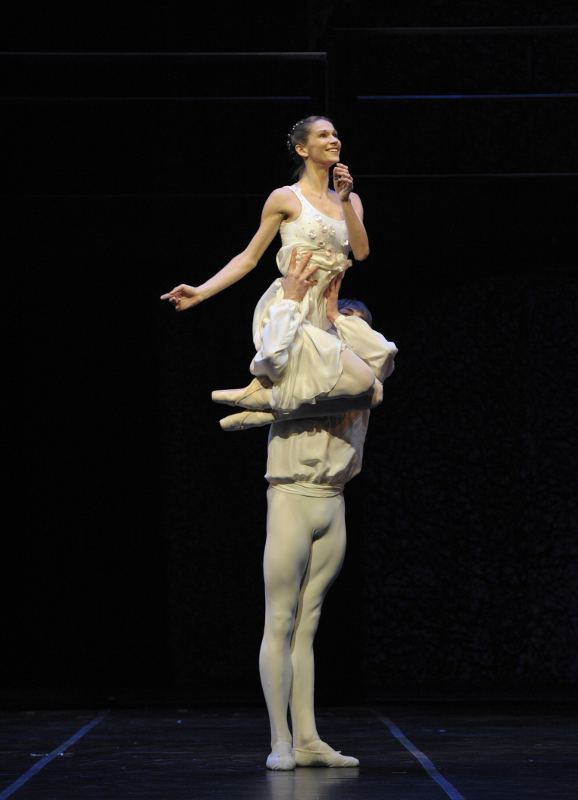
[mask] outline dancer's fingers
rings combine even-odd
[[[349,171],[348,166],[340,163],[336,165],[334,169],[334,173],[340,178],[348,177],[349,178],[351,177]]]
[[[330,282],[324,291],[324,295],[327,300],[333,300],[337,302],[339,294],[339,291],[343,277],[343,272],[339,272]]]
[[[304,272],[312,255],[312,251],[308,251],[303,255],[297,268],[297,274],[300,275]],[[292,252],[296,253],[296,249]]]
[[[186,285],[182,284],[169,291],[171,292],[166,293],[160,297],[161,300],[170,299],[168,298],[174,297],[182,292]]]
[[[297,250],[295,247],[292,251],[289,264],[288,273],[293,273],[296,269]]]
[[[309,266],[305,269],[304,276],[308,278],[309,278],[318,270],[319,266],[318,264],[313,264]]]

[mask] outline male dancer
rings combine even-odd
[[[326,291],[327,315],[340,339],[371,367],[376,377],[374,395],[354,399],[356,411],[351,410],[352,399],[334,399],[300,408],[288,416],[256,411],[233,415],[229,419],[241,418],[249,425],[224,425],[225,430],[271,423],[266,478],[269,482],[267,532],[264,560],[266,600],[265,628],[260,657],[261,678],[271,723],[271,752],[265,765],[272,770],[290,770],[296,766],[357,767],[358,759],[342,755],[320,739],[315,723],[313,642],[325,596],[342,567],[346,543],[343,486],[360,471],[370,408],[382,401],[382,381],[393,372],[396,347],[368,325],[369,311],[358,301],[338,301],[340,279],[335,279]],[[287,321],[310,287],[311,272],[305,278],[306,256],[297,268],[295,252],[284,285],[284,301],[272,307],[266,348],[257,355],[272,379],[278,377],[287,358],[284,348],[290,346]],[[289,729],[286,713],[290,703],[293,734]]]

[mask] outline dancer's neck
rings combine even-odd
[[[304,193],[322,199],[329,197],[329,168],[318,164],[311,163],[307,160],[305,172],[298,183]]]

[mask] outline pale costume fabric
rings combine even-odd
[[[302,208],[299,218],[291,222],[282,222],[280,228],[282,246],[277,255],[277,264],[282,276],[286,276],[293,248],[297,250],[298,260],[308,251],[313,251],[309,264],[320,265],[313,279],[316,283],[300,303],[283,300],[282,278],[276,279],[259,301],[254,314],[253,336],[257,354],[251,365],[251,372],[257,376],[268,375],[274,382],[271,407],[279,411],[291,411],[306,403],[312,403],[333,389],[342,372],[340,339],[328,334],[331,326],[326,316],[326,300],[324,292],[331,280],[340,272],[344,272],[352,262],[347,258],[350,248],[345,221],[334,220],[316,210],[304,197],[298,185],[289,187],[300,200]],[[271,356],[275,356],[276,371],[272,370],[270,363]],[[277,332],[275,342],[271,341],[270,332],[273,328]],[[280,319],[272,318],[280,312]]]
[[[324,599],[342,566],[346,542],[343,485],[360,471],[369,411],[356,411],[329,417],[281,421],[271,424],[266,478],[271,484],[268,494],[267,538],[264,561],[266,596],[266,619],[260,658],[261,678],[270,718],[272,752],[266,765],[271,769],[291,769],[294,765],[350,767],[358,765],[357,759],[343,756],[321,741],[316,726],[314,711],[314,667],[313,644]],[[339,316],[332,331],[326,334],[351,349],[370,366],[379,382],[384,380],[394,369],[395,346],[358,317]],[[272,323],[267,331],[272,345],[267,374],[282,373],[286,360],[282,348],[292,311],[284,302],[270,308]],[[292,756],[278,755],[293,742]],[[291,704],[292,733],[288,727],[287,708]]]
[[[266,479],[277,489],[312,497],[341,494],[345,483],[359,473],[362,464],[363,448],[369,417],[369,410],[351,412],[328,417],[282,421],[273,423],[270,429]],[[336,319],[335,330],[327,334],[350,348],[372,369],[377,380],[382,382],[393,372],[396,347],[359,317],[341,315]],[[285,325],[281,324],[277,330],[271,325],[270,338],[279,344],[279,348],[273,348],[274,353],[279,350]],[[280,368],[282,357],[271,357],[269,363],[273,372]],[[290,318],[291,312],[280,305],[273,312],[277,319],[284,314]]]
[[[278,741],[292,742],[298,748],[320,738],[317,733],[314,712],[314,680],[313,643],[324,598],[341,569],[345,553],[346,537],[343,496],[315,498],[282,492],[272,488],[268,492],[267,538],[264,556],[264,569],[266,600],[265,626],[259,661],[262,684],[270,719],[272,749]],[[287,711],[291,703],[292,735],[288,727]]]

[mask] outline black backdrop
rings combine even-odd
[[[252,353],[250,330],[254,303],[275,275],[273,244],[256,271],[237,286],[188,314],[176,315],[157,298],[181,279],[196,283],[237,253],[255,230],[265,194],[290,179],[284,154],[285,132],[298,117],[324,107],[324,61],[304,65],[203,62],[115,58],[4,56],[6,131],[3,204],[7,326],[5,442],[7,461],[3,627],[6,703],[23,692],[45,698],[56,691],[217,701],[258,696],[257,659],[263,612],[261,565],[265,516],[265,429],[227,436],[217,426],[222,410],[210,403],[210,389],[245,384]],[[531,41],[532,70],[518,34],[509,39],[409,39],[393,70],[378,60],[400,47],[338,31],[350,27],[577,24],[567,4],[530,4],[522,17],[493,4],[437,3],[393,13],[342,3],[309,3],[308,22],[290,34],[263,5],[258,24],[231,6],[227,31],[216,17],[201,29],[191,16],[153,17],[53,15],[33,27],[18,19],[5,33],[5,51],[327,51],[329,98],[366,213],[373,255],[348,273],[345,291],[369,303],[377,327],[401,349],[383,406],[372,415],[364,472],[347,489],[349,549],[346,565],[327,602],[317,648],[319,700],[359,699],[380,693],[435,688],[564,686],[576,682],[576,271],[575,237],[578,163],[571,145],[577,110],[571,68],[576,49],[566,33]],[[567,94],[564,98],[409,101],[359,100],[374,95],[505,93]],[[214,100],[228,95],[277,96],[276,100]],[[283,86],[283,100],[271,81],[280,69]],[[436,81],[419,63],[425,52]],[[174,100],[185,95],[206,98],[193,103]]]

